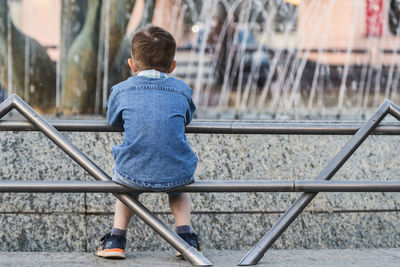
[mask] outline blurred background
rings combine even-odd
[[[130,39],[137,29],[150,23],[166,28],[176,37],[178,45],[176,57],[178,64],[172,76],[185,80],[194,90],[193,97],[198,106],[197,118],[244,119],[299,119],[362,118],[387,98],[398,104],[400,99],[399,89],[400,69],[400,0],[191,0],[0,0],[0,101],[14,92],[43,114],[70,115],[104,115],[110,87],[132,75],[126,63],[130,53]]]

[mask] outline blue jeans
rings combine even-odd
[[[112,180],[116,183],[133,189],[138,190],[149,190],[149,188],[143,187],[137,184],[130,180],[126,179],[118,173],[118,172],[115,168],[112,168]],[[180,192],[168,192],[170,191],[174,189],[175,188],[171,188],[167,189],[159,189],[161,190],[151,189],[151,190],[155,192],[164,192],[166,193],[170,196],[178,196],[182,193]],[[136,198],[143,192],[130,192],[132,193],[127,193],[130,195],[135,198]]]

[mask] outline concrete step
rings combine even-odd
[[[186,261],[175,257],[173,252],[162,252],[140,251],[127,253],[127,259],[123,260],[108,260],[94,256],[94,253],[58,253],[36,252],[0,252],[0,266],[55,266],[59,267],[64,266],[111,266],[115,267],[126,266],[137,266],[146,267],[163,266],[167,267],[184,266],[192,266]],[[264,257],[257,266],[336,266],[344,267],[347,266],[400,266],[400,248],[389,248],[387,249],[333,249],[311,250],[272,250],[267,252]],[[246,251],[236,251],[206,250],[203,254],[214,263],[214,266],[236,266],[238,261],[246,254]]]

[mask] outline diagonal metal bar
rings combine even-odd
[[[392,103],[391,103],[389,111],[390,114],[398,120],[400,121],[400,108],[396,105]]]
[[[318,193],[303,193],[281,217],[278,221],[259,241],[239,262],[238,265],[242,266],[253,265],[257,264],[266,252],[279,237],[300,214],[304,209],[313,199]],[[341,150],[328,164],[320,173],[316,178],[316,180],[330,180],[333,176],[342,166],[347,160],[362,143],[384,118],[389,112],[390,108],[393,104],[388,100],[385,101],[354,135],[345,145]]]
[[[0,107],[0,115],[6,115],[13,107],[16,109],[28,120],[39,129],[68,155],[97,180],[104,181],[110,181],[111,179],[109,175],[108,175],[83,153],[78,149],[66,138],[61,134],[48,122],[19,97],[15,94],[6,99],[6,105]],[[136,215],[140,218],[183,255],[191,264],[201,266],[212,266],[212,263],[195,249],[189,245],[175,233],[172,231],[156,217],[144,206],[139,202],[132,198],[127,194],[113,194],[126,205],[134,211]],[[9,102],[13,102],[11,108]]]
[[[14,108],[14,96],[11,96],[7,98],[7,99],[0,103],[0,119],[6,115],[8,113]]]

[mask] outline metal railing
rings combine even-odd
[[[312,122],[261,122],[209,121],[193,121],[190,125],[186,127],[186,133],[213,134],[278,134],[301,135],[354,135],[364,123],[358,122]],[[59,131],[80,132],[122,132],[123,128],[118,128],[111,126],[104,120],[49,120],[50,124]],[[18,120],[0,120],[0,131],[38,131],[39,129],[28,121]],[[370,133],[373,135],[400,135],[400,123],[393,122],[382,124],[376,128]]]
[[[237,193],[244,192],[400,192],[400,181],[396,180],[386,181],[376,181],[372,180],[364,181],[326,181],[304,180],[241,180],[237,181],[225,180],[201,180],[188,185],[172,190],[174,192],[191,192],[195,193],[204,192],[233,192]],[[129,193],[134,192],[157,193],[149,190],[137,190],[120,185],[110,181],[0,181],[0,192],[49,193]]]
[[[255,265],[275,241],[304,209],[319,192],[400,192],[400,181],[329,181],[333,176],[370,134],[377,134],[396,135],[400,134],[400,124],[396,123],[385,124],[378,127],[381,121],[389,114],[400,121],[400,108],[387,99],[364,124],[354,125],[347,123],[254,123],[232,122],[194,122],[185,130],[189,133],[253,134],[354,134],[341,150],[328,164],[314,180],[291,181],[259,180],[229,181],[223,180],[201,181],[173,190],[177,192],[304,192],[298,199],[282,216],[278,221],[254,247],[240,260],[239,265]],[[105,121],[54,121],[50,123],[43,118],[16,95],[12,95],[0,104],[0,119],[13,109],[17,109],[28,121],[0,121],[0,131],[23,131],[40,130],[91,175],[98,181],[87,182],[71,181],[54,182],[48,181],[0,181],[0,192],[36,192],[40,193],[59,192],[108,192],[112,193],[135,212],[140,218],[176,249],[181,252],[188,261],[194,265],[205,266],[212,266],[211,262],[196,250],[186,244],[183,240],[160,221],[145,207],[138,201],[130,197],[127,193],[135,190],[113,183],[108,175],[63,136],[58,131],[101,131],[114,132],[123,130],[109,126]]]

